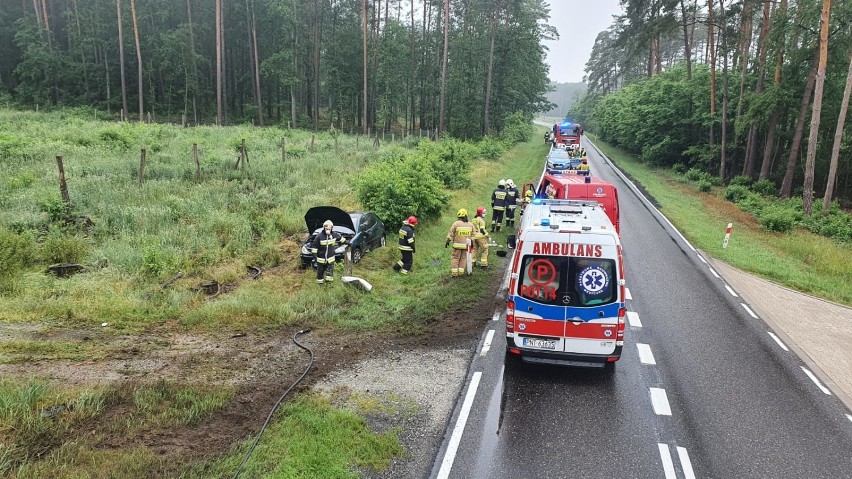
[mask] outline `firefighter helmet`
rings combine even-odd
[[[476,211],[476,214],[480,216],[485,216],[486,212],[485,208],[483,207],[478,207]]]
[[[333,228],[333,222],[330,220],[326,220],[323,224],[323,228],[325,228],[329,227]]]
[[[466,209],[464,208],[462,208],[458,210],[457,215],[458,218],[466,217],[468,214]]]
[[[411,226],[415,226],[418,224],[418,220],[415,216],[411,216],[405,221]]]
[[[504,179],[500,179],[498,183],[498,186],[503,187],[507,186],[506,185],[506,181]]]
[[[525,194],[526,197],[533,197],[534,195],[533,191],[530,189],[526,191]]]
[[[511,187],[509,188],[514,188],[515,186],[515,185],[512,179],[507,179],[506,182],[507,186]]]

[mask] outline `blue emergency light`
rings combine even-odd
[[[538,198],[534,198],[531,203],[535,205],[541,205],[542,203],[542,199]]]
[[[546,218],[545,218],[540,221],[540,225],[543,226],[550,226],[550,219]]]

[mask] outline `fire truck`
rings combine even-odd
[[[594,201],[535,198],[526,208],[517,237],[509,236],[509,246],[515,248],[511,262],[506,311],[507,361],[521,360],[530,363],[576,366],[603,367],[619,360],[624,343],[625,321],[625,287],[622,249],[619,237],[602,206]]]
[[[583,129],[581,125],[567,119],[559,123],[553,125],[553,130],[552,140],[555,146],[565,146],[575,144],[580,144],[580,138],[583,133]]]

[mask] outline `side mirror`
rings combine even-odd
[[[516,235],[512,234],[507,237],[507,247],[510,249],[515,249],[517,244],[517,240]]]

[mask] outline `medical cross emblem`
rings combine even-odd
[[[601,294],[608,285],[609,279],[605,270],[596,266],[590,266],[581,271],[578,278],[582,289],[586,294],[593,295]]]

